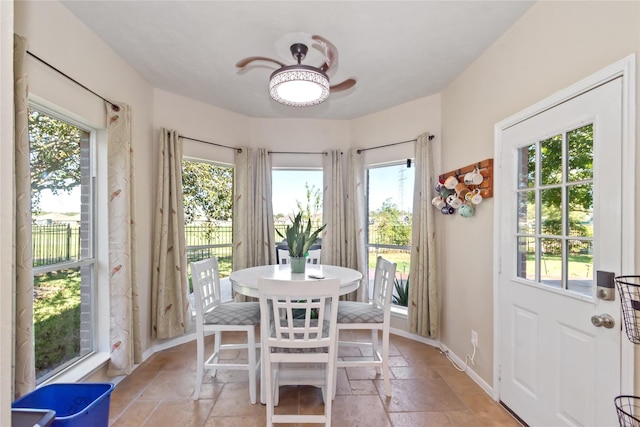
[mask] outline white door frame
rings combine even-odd
[[[494,168],[501,168],[502,131],[525,120],[618,77],[622,77],[622,194],[635,194],[635,127],[636,119],[635,96],[635,54],[632,54],[592,75],[497,123],[494,127]],[[501,320],[499,290],[501,266],[500,253],[500,246],[504,213],[495,208],[494,214],[493,293],[494,337],[493,396],[494,400],[499,400],[500,392],[500,371],[501,361],[500,348],[501,344],[500,329]],[[634,274],[635,264],[635,197],[622,197],[622,247],[621,271],[615,274]],[[621,394],[634,394],[634,348],[622,331],[621,366]],[[494,188],[501,188],[500,173],[494,173]],[[501,196],[499,191],[494,194],[494,206],[500,206]],[[619,302],[619,295],[615,297]]]

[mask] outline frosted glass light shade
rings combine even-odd
[[[277,70],[271,75],[270,82],[270,95],[275,101],[288,106],[310,106],[320,104],[328,98],[330,91],[329,80],[327,75],[322,71],[313,67],[302,65],[293,65],[283,67]]]

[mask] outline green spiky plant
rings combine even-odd
[[[394,278],[394,284],[397,295],[392,295],[392,303],[398,305],[408,307],[409,289],[409,277],[408,275],[405,284],[403,285],[401,280],[398,280],[398,277]]]
[[[276,230],[278,234],[287,241],[289,255],[292,257],[305,257],[309,250],[326,226],[326,224],[323,225],[315,231],[311,232],[311,222],[308,218],[306,226],[302,218],[302,213],[300,212],[293,218],[292,225],[286,227],[284,236],[279,230]]]

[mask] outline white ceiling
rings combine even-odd
[[[351,119],[440,92],[532,6],[533,1],[213,1],[85,1],[73,0],[62,3],[118,53],[153,86],[171,92],[252,117],[295,117],[333,119]],[[234,63],[247,56],[268,56],[289,64],[294,63],[288,47],[295,42],[310,44],[311,34],[317,34],[331,41],[338,48],[339,60],[334,73],[330,71],[331,85],[349,78],[357,79],[357,86],[344,92],[334,93],[321,105],[301,108],[285,107],[270,99],[268,92],[268,78],[277,65],[266,62],[239,72]],[[322,53],[312,48],[303,63],[316,66],[323,64]]]

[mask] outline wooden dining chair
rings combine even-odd
[[[323,423],[329,427],[331,423],[331,413],[335,376],[336,346],[337,331],[336,325],[339,289],[340,283],[338,278],[314,281],[304,280],[281,280],[265,278],[258,278],[259,301],[261,310],[261,333],[264,389],[266,394],[267,418],[267,426],[271,426],[275,423]],[[324,414],[274,414],[274,408],[279,403],[279,387],[284,385],[309,385],[321,387],[324,400]],[[294,315],[294,311],[303,312],[303,316]]]
[[[364,341],[339,341],[340,346],[352,345],[359,346],[370,346],[372,350],[372,360],[341,360],[337,361],[337,367],[353,367],[372,366],[376,368],[376,372],[383,375],[386,396],[391,396],[389,361],[389,336],[391,300],[396,269],[396,264],[389,261],[379,256],[377,259],[374,280],[373,298],[369,303],[348,301],[340,301],[338,309],[338,334],[344,330],[371,330],[371,338],[370,342]],[[379,330],[382,334],[382,350],[379,346]]]
[[[200,261],[191,263],[191,270],[195,301],[196,314],[197,370],[194,394],[194,400],[198,400],[205,370],[210,370],[213,378],[218,369],[239,370],[247,370],[249,375],[250,402],[256,404],[257,388],[256,384],[260,363],[256,350],[255,328],[260,322],[260,306],[258,302],[222,303],[221,298],[218,261],[216,256]],[[229,349],[246,349],[248,353],[248,363],[220,363],[220,351]],[[238,344],[222,344],[223,332],[244,331],[247,335],[247,342]],[[214,333],[215,337],[213,353],[205,360],[204,355],[205,345],[204,340],[206,335]]]

